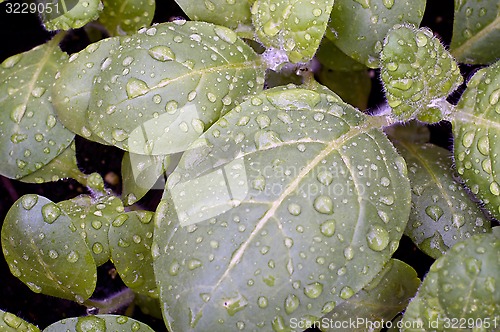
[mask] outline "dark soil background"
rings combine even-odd
[[[73,302],[33,293],[16,278],[12,276],[2,255],[0,255],[0,309],[11,312],[38,326],[42,329],[61,318],[85,315],[87,309]],[[26,51],[50,39],[52,34],[45,32],[36,15],[26,14],[6,14],[5,3],[0,5],[0,40],[2,44],[0,51],[0,63],[9,56]],[[68,180],[40,185],[26,184],[0,176],[0,224],[11,205],[21,196],[28,193],[34,193],[45,196],[56,202],[74,197],[87,191],[73,180]],[[119,175],[122,152],[117,149],[89,142],[83,139],[77,139],[77,155],[80,167],[85,173],[98,172],[108,181],[108,186],[119,194],[120,190]],[[428,1],[425,15],[422,25],[430,27],[447,46],[451,39],[453,12],[453,0],[442,0],[440,1]],[[394,257],[408,262],[416,268],[420,277],[423,277],[433,260],[418,250],[408,238],[404,237]],[[95,298],[101,298],[111,295],[125,287],[116,274],[111,263],[107,263],[99,268],[99,278]],[[173,0],[168,1],[158,1],[154,22],[165,22],[173,17],[184,16]],[[449,123],[442,123],[430,126],[433,142],[446,148],[451,148],[452,142]],[[70,53],[83,49],[89,42],[84,31],[80,28],[71,33],[61,45]],[[378,78],[378,74],[375,70],[374,74],[372,94],[370,98],[370,107],[375,107],[384,101],[383,91]],[[133,317],[148,324],[156,331],[166,331],[163,321],[146,316],[136,309]],[[157,191],[147,195],[141,202],[146,209],[154,210],[161,194]],[[467,79],[474,67],[462,66],[462,72]],[[460,92],[451,97],[451,101],[456,100]]]

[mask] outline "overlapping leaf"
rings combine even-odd
[[[460,328],[468,330],[489,331],[497,330],[500,308],[500,294],[497,289],[500,272],[500,238],[491,233],[482,235],[475,235],[468,239],[456,244],[444,255],[435,262],[426,276],[416,296],[408,306],[403,319],[403,331],[449,331],[454,328]]]
[[[392,258],[384,267],[374,280],[373,280],[358,293],[346,301],[335,307],[326,317],[328,322],[345,322],[356,321],[355,328],[350,327],[341,329],[344,331],[380,331],[384,324],[392,319],[400,312],[404,310],[410,300],[415,294],[420,284],[420,280],[417,276],[416,272],[412,267],[401,261]],[[339,331],[333,324],[331,324],[323,327],[322,331]]]
[[[338,71],[358,71],[365,70],[367,67],[363,64],[355,60],[348,56],[344,53],[331,41],[327,38],[323,38],[317,53],[316,52],[316,57],[320,62],[324,66],[330,69]]]
[[[500,218],[500,132],[500,61],[488,67],[478,71],[469,82],[466,90],[457,106],[457,111],[453,113],[451,118],[455,140],[454,148],[455,162],[458,172],[472,192],[479,197],[495,218]]]
[[[30,194],[23,196],[17,200],[8,212],[2,228],[1,241],[5,258],[13,275],[25,283],[32,291],[75,301],[81,302],[90,297],[95,287],[97,276],[95,263],[91,253],[70,217],[54,203],[44,197]]]
[[[78,0],[76,5],[74,1],[58,0],[51,0],[46,3],[46,5],[51,4],[54,10],[50,11],[46,10],[41,13],[42,22],[46,29],[51,31],[56,30],[67,30],[79,28],[92,21],[96,20],[99,16],[100,11],[102,11],[103,7],[101,0]],[[55,5],[57,2],[57,8]]]
[[[22,319],[11,313],[0,310],[0,330],[3,332],[40,332],[39,328],[27,322]]]
[[[182,151],[209,126],[243,97],[261,89],[263,84],[263,70],[259,58],[252,49],[239,39],[233,31],[225,27],[199,22],[176,21],[172,23],[160,24],[124,40],[117,53],[111,55],[108,61],[104,62],[94,84],[88,114],[91,130],[105,141],[128,151],[139,154],[162,155]]]
[[[99,21],[106,27],[112,36],[131,34],[144,27],[148,27],[152,22],[156,6],[155,0],[130,0],[126,1],[114,0],[103,0],[104,9],[103,10],[99,17]]]
[[[430,30],[426,28],[417,29],[409,25],[397,25],[389,33],[384,41],[381,57],[381,77],[385,87],[388,104],[393,110],[392,114],[399,120],[407,120],[415,118],[430,123],[442,120],[446,114],[446,97],[464,81],[454,60],[437,38],[435,38]]]
[[[449,151],[431,144],[414,144],[409,141],[401,140],[394,144],[408,164],[410,182],[412,187],[412,209],[405,233],[416,243],[421,250],[432,257],[437,258],[443,254],[456,243],[475,234],[488,232],[491,228],[490,223],[479,208],[476,202],[472,201],[460,183],[453,178],[452,169],[452,161]]]
[[[500,43],[500,8],[497,2],[493,1],[461,0],[455,0],[455,11],[452,40],[450,47],[451,53],[456,57],[458,61],[470,64],[481,64],[490,63],[500,59],[500,51],[498,47]]]
[[[323,37],[334,1],[332,0],[321,0],[313,2],[302,0],[289,1],[279,0],[257,0],[252,7],[252,20],[259,39],[266,47],[273,48],[281,52],[284,51],[289,60],[293,63],[306,62],[310,60],[316,52]]]
[[[372,85],[370,76],[368,71],[365,70],[361,71],[337,71],[326,68],[322,68],[318,74],[319,81],[336,93],[346,102],[360,109],[367,109],[368,101]]]
[[[50,90],[58,67],[67,60],[67,55],[60,50],[58,44],[60,35],[48,43],[44,44],[24,53],[15,55],[5,60],[0,67],[0,174],[10,178],[19,178],[34,172],[47,164],[64,150],[72,142],[74,135],[57,121],[54,110],[50,102],[51,95]]]
[[[77,331],[86,332],[94,331],[105,332],[155,332],[148,325],[128,317],[116,315],[92,315],[94,316],[77,317],[64,319],[53,324],[44,329],[43,332]]]
[[[100,73],[102,67],[110,62],[110,55],[114,54],[119,45],[120,39],[117,37],[102,40],[88,46],[83,50],[72,55],[66,63],[58,69],[54,86],[52,90],[53,99],[52,103],[57,112],[58,119],[69,129],[75,133],[90,140],[103,144],[110,144],[91,133],[87,117],[87,112],[89,105],[92,88],[95,77]]]
[[[127,286],[136,292],[154,297],[158,297],[153,269],[151,251],[151,244],[153,240],[153,230],[154,226],[152,221],[153,213],[148,211],[134,211],[121,214],[115,218],[109,231],[109,243],[111,251],[111,258],[121,278]]]
[[[192,20],[209,22],[235,29],[242,25],[251,25],[251,16],[250,7],[255,0],[203,0],[199,1],[183,0],[176,0],[176,2],[188,16]]]
[[[328,313],[334,306],[351,297],[374,278],[396,249],[405,226],[410,207],[410,190],[404,161],[379,129],[362,114],[333,96],[308,90],[279,88],[270,90],[253,97],[224,116],[185,152],[178,167],[169,177],[166,194],[156,213],[153,250],[154,267],[167,326],[171,330],[223,331],[246,330],[288,330],[291,318],[314,320]]]
[[[410,23],[418,26],[423,18],[426,2],[425,0],[407,1],[381,0],[336,0],[332,12],[326,35],[338,47],[346,54],[358,61],[372,68],[379,68],[379,54],[382,49],[382,43],[387,33],[395,24]]]

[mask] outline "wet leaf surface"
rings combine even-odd
[[[241,25],[251,25],[251,16],[250,7],[255,0],[202,0],[198,1],[184,0],[176,0],[177,3],[187,15],[191,19],[197,21],[204,21],[228,27],[234,29]]]
[[[95,331],[102,332],[155,332],[150,327],[145,324],[131,318],[125,316],[113,315],[97,315],[93,316],[80,317],[67,318],[53,324],[44,329],[43,332],[77,331],[78,332],[91,332]]]
[[[99,16],[99,21],[105,26],[112,36],[131,34],[135,33],[141,28],[150,26],[153,19],[156,6],[155,0],[130,0],[126,1],[112,0],[103,0],[104,9]]]

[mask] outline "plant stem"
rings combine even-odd
[[[98,314],[107,314],[116,312],[123,307],[128,306],[132,303],[135,297],[135,293],[129,288],[125,288],[125,289],[119,292],[114,294],[107,298],[103,299],[89,299],[84,302],[83,305],[90,309],[97,309]]]

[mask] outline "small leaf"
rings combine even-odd
[[[324,318],[328,319],[327,322],[338,322],[361,321],[366,324],[355,324],[356,328],[343,328],[342,331],[380,331],[379,327],[383,327],[385,323],[391,320],[400,312],[404,310],[410,300],[415,294],[420,284],[420,280],[417,275],[416,271],[410,266],[403,262],[392,258],[384,267],[382,271],[367,285],[359,292],[349,299],[337,306],[329,313]],[[321,331],[339,331],[331,323],[331,326],[326,325]]]
[[[228,28],[200,22],[175,21],[154,26],[124,40],[119,53],[111,54],[109,64],[96,78],[93,88],[88,116],[92,131],[105,141],[125,150],[138,154],[153,155],[163,155],[182,151],[217,119],[244,96],[262,89],[264,72],[258,55]],[[145,68],[154,68],[154,74]]]
[[[316,56],[322,65],[330,69],[338,71],[361,71],[367,68],[364,64],[356,61],[344,53],[331,41],[327,38],[323,38],[317,53],[316,52]]]
[[[53,100],[52,103],[57,112],[58,119],[63,123],[65,127],[77,134],[87,139],[103,144],[110,144],[91,133],[89,123],[88,125],[87,113],[92,89],[92,85],[96,76],[100,73],[102,68],[109,66],[111,60],[110,55],[115,53],[119,46],[120,39],[117,37],[105,39],[89,45],[83,50],[70,56],[69,61],[59,68],[52,91]]]
[[[67,178],[72,178],[84,182],[86,177],[79,169],[77,165],[75,146],[74,140],[62,153],[57,156],[46,165],[43,166],[36,171],[19,179],[21,182],[32,183],[41,183],[57,181]]]
[[[500,239],[493,234],[474,235],[474,236],[456,244],[444,255],[434,262],[424,280],[416,296],[408,306],[403,319],[403,331],[450,331],[450,327],[453,321],[467,322],[460,327],[469,330],[493,331],[497,329],[500,309],[500,293],[497,288],[500,262]],[[487,327],[486,322],[490,322]]]
[[[67,318],[54,323],[43,330],[43,332],[58,332],[65,331],[92,332],[96,331],[101,332],[132,332],[155,332],[148,325],[133,319],[126,316],[112,315],[91,315],[91,316]]]
[[[459,62],[470,64],[484,64],[494,62],[500,58],[500,53],[498,49],[500,42],[500,10],[496,1],[459,0],[455,0],[455,11],[452,40],[450,47],[451,53],[456,57]]]
[[[371,79],[368,71],[336,71],[326,68],[322,68],[318,75],[319,81],[336,93],[346,102],[360,109],[366,109],[367,107],[372,84],[371,83]]]
[[[307,315],[318,318],[327,313],[333,301],[339,304],[353,295],[372,280],[395,251],[405,226],[410,207],[410,190],[404,161],[380,130],[368,117],[329,94],[291,87],[268,90],[251,98],[225,115],[185,152],[178,166],[168,179],[165,193],[155,215],[155,239],[152,249],[155,271],[165,319],[171,330],[224,331],[243,324],[247,330],[278,328],[289,329],[290,319]]]
[[[452,161],[449,151],[431,144],[416,144],[402,140],[394,144],[408,164],[410,183],[412,187],[412,208],[405,232],[422,251],[434,258],[438,258],[457,242],[465,239],[475,234],[487,232],[491,230],[490,222],[485,217],[475,202],[471,200],[461,184],[454,179],[451,172],[453,168]]]
[[[40,332],[39,328],[33,325],[18,317],[11,313],[0,310],[0,330],[3,332]]]
[[[111,0],[102,0],[103,2],[104,8],[99,17],[99,21],[105,26],[112,36],[131,34],[136,32],[141,28],[149,26],[153,20],[156,4],[155,0],[131,0],[127,1]]]
[[[50,102],[51,95],[50,91],[57,68],[67,60],[67,55],[60,50],[58,44],[62,36],[60,35],[49,42],[24,53],[15,55],[5,60],[0,66],[0,126],[1,130],[0,141],[0,174],[10,178],[17,179],[34,172],[47,164],[69,146],[75,136],[57,121],[54,110]]]
[[[122,184],[122,195],[124,198],[124,203],[129,206],[141,199],[148,191],[154,187],[157,189],[163,189],[165,183],[161,177],[166,171],[170,163],[170,156],[148,156],[125,152],[123,157],[121,166]],[[159,181],[160,183],[156,185]]]
[[[415,120],[410,120],[412,121],[401,123],[397,123],[388,127],[383,128],[385,132],[393,142],[396,141],[396,142],[400,141],[409,142],[417,144],[422,144],[429,143],[431,138],[431,134],[429,128],[425,125]]]
[[[1,235],[3,251],[11,272],[29,287],[32,291],[75,301],[82,302],[90,297],[95,287],[97,278],[96,267],[93,257],[69,216],[54,203],[44,197],[30,194],[23,196],[15,202],[8,212],[3,225]]]
[[[288,58],[292,63],[305,62],[309,61],[315,54],[323,37],[333,4],[334,0],[319,0],[312,3],[310,1],[298,0],[292,2],[280,0],[257,0],[252,7],[252,17],[258,38],[266,47],[273,48],[277,50],[283,50]]]
[[[446,102],[446,97],[464,81],[454,60],[437,38],[435,38],[430,30],[426,28],[417,29],[409,25],[397,25],[390,31],[385,40],[381,56],[381,77],[386,90],[386,97],[395,117],[399,120],[407,120],[415,118],[425,122],[437,122],[443,119],[445,110],[439,108],[440,104]]]
[[[41,14],[42,22],[46,29],[50,31],[59,30],[67,30],[81,28],[86,24],[97,19],[103,8],[102,2],[99,0],[79,0],[75,5],[75,1],[56,0],[58,1],[58,7],[53,6],[51,7],[58,10],[48,11],[43,11]]]
[[[176,2],[191,20],[208,22],[234,29],[238,28],[241,25],[251,25],[251,16],[250,7],[255,0],[200,0],[196,1],[188,0],[176,0]]]
[[[462,96],[455,113],[451,119],[455,138],[454,150],[455,162],[459,175],[464,179],[465,183],[477,197],[481,199],[485,206],[495,218],[500,219],[500,161],[498,157],[500,150],[500,96],[500,61],[487,68],[479,70],[467,84],[467,88]]]
[[[162,318],[161,306],[159,301],[157,298],[153,298],[149,296],[137,293],[134,298],[134,304],[138,306],[140,308],[141,312],[145,314],[161,320]]]
[[[118,215],[113,221],[108,234],[112,260],[121,278],[127,287],[138,293],[154,297],[158,296],[152,262],[151,247],[154,226],[152,221],[153,213],[148,211],[133,211]]]
[[[72,220],[74,225],[78,228],[81,235],[93,255],[96,265],[99,266],[107,262],[111,258],[108,238],[108,234],[111,223],[115,217],[124,211],[123,205],[120,199],[115,196],[104,196],[94,199],[88,195],[82,195],[75,198],[57,203],[57,204]]]
[[[382,42],[389,30],[396,24],[410,23],[418,26],[423,18],[426,2],[425,0],[402,1],[386,0],[336,0],[331,13],[331,18],[327,30],[326,37],[330,40],[347,55],[371,68],[375,68],[379,67],[379,54],[382,49]]]

